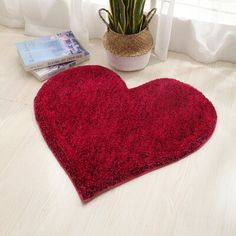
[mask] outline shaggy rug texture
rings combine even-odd
[[[55,76],[43,85],[34,100],[35,116],[43,136],[53,153],[72,181],[82,201],[86,202],[105,191],[141,175],[179,160],[194,152],[207,142],[214,130],[217,118],[216,112],[210,101],[200,92],[191,86],[173,79],[165,78],[157,79],[135,88],[129,89],[119,75],[108,69],[100,66],[82,66],[70,69]]]

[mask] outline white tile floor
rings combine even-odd
[[[158,77],[173,77],[181,81],[189,83],[204,93],[215,105],[218,115],[218,121],[215,133],[206,145],[198,151],[187,158],[159,170],[152,172],[105,193],[86,205],[82,204],[71,182],[57,162],[44,141],[35,122],[33,108],[33,99],[42,84],[22,69],[14,45],[18,41],[28,39],[21,30],[14,30],[0,27],[0,235],[15,235],[19,236],[46,235],[92,236],[96,235],[107,236],[157,236],[161,235],[196,236],[203,235],[236,236],[236,103],[236,65],[220,62],[208,65],[198,63],[181,54],[170,53],[167,62],[158,62],[153,56],[148,67],[143,71],[131,73],[119,73],[123,78],[129,87],[134,87]],[[107,66],[104,50],[99,40],[93,40],[90,45],[91,59],[88,63]]]

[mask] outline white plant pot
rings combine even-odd
[[[119,56],[115,55],[109,51],[107,49],[106,51],[109,63],[114,69],[122,71],[133,71],[140,70],[146,67],[149,61],[151,54],[151,50],[144,54],[139,56],[132,56],[128,57],[124,56]]]

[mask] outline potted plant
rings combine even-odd
[[[153,38],[148,28],[150,22],[156,11],[156,8],[154,8],[145,16],[144,11],[145,0],[109,0],[110,6],[110,12],[106,9],[102,8],[98,11],[101,18],[107,27],[107,31],[103,38],[103,44],[106,50],[109,62],[114,69],[125,71],[131,71],[138,70],[142,69],[148,64],[153,46]],[[108,23],[105,19],[102,14],[103,11],[108,14]]]

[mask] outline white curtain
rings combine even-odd
[[[58,32],[66,30],[72,29],[73,31],[80,40],[82,44],[86,45],[88,42],[88,32],[86,28],[83,15],[82,4],[82,0],[0,0],[0,24],[10,27],[23,27],[26,34],[37,36],[52,34]]]
[[[173,51],[180,52],[188,55],[198,61],[206,63],[214,62],[220,60],[228,61],[232,62],[236,62],[236,26],[216,24],[207,22],[203,23],[198,21],[192,21],[178,18],[174,18],[173,23],[172,31],[172,35],[170,41],[169,49]],[[185,32],[187,33],[180,33]]]
[[[155,46],[154,51],[160,60],[166,60],[167,56],[168,50],[184,53],[201,62],[211,62],[221,60],[236,62],[236,0],[146,0],[146,12],[153,7],[157,7],[158,13],[151,22],[150,27],[155,39]],[[88,38],[101,38],[106,29],[104,25],[98,16],[98,9],[102,7],[107,7],[108,0],[0,0],[0,24],[10,27],[25,27],[25,33],[36,36],[49,34],[70,29],[74,32],[84,46],[88,43]]]
[[[155,46],[154,51],[160,60],[166,60],[168,51],[171,34],[172,29],[172,25],[174,9],[175,0],[170,0],[168,1],[162,0],[161,3],[157,21],[159,23],[154,23],[157,24],[157,31],[155,39]],[[153,1],[152,5],[153,7],[157,7],[157,2]]]
[[[208,63],[220,60],[223,60],[232,62],[236,62],[236,0],[176,0],[175,5],[175,11],[173,19],[172,30],[170,41],[169,50],[184,53],[201,62]]]

